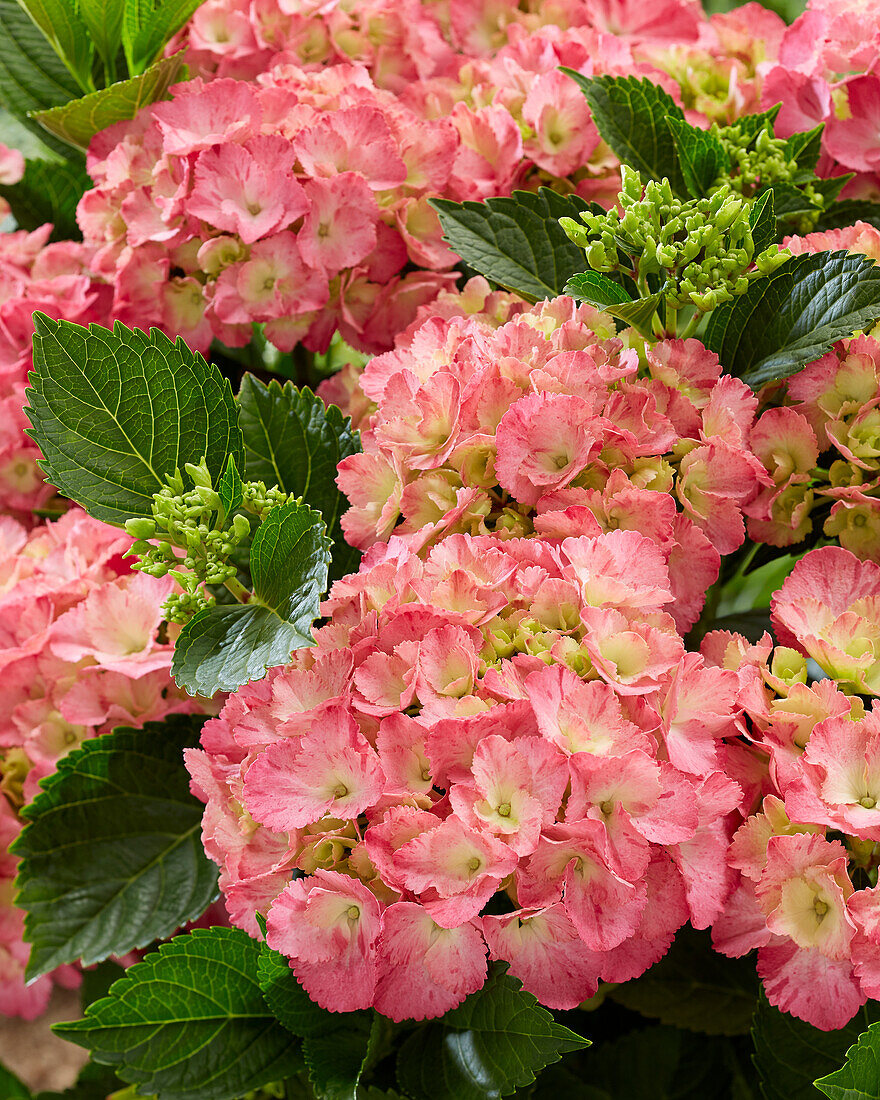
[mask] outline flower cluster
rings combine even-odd
[[[370,360],[360,377],[357,392],[377,407],[362,423],[363,452],[341,462],[337,482],[353,504],[342,520],[347,539],[363,549],[394,534],[407,537],[412,546],[424,546],[451,532],[559,539],[617,529],[636,530],[662,548],[676,600],[670,610],[683,631],[698,618],[707,587],[717,578],[720,556],[738,549],[744,537],[743,509],[773,482],[747,445],[758,401],[742,382],[721,374],[718,358],[696,340],[662,340],[648,346],[631,330],[618,337],[609,316],[563,297],[518,311],[504,324],[490,314],[435,317],[402,335],[395,350]],[[479,297],[479,287],[471,287],[461,297]]]
[[[724,857],[743,791],[728,775],[744,772],[743,751],[724,740],[736,736],[737,675],[686,651],[667,608],[673,600],[665,555],[654,541],[630,529],[550,542],[450,535],[422,559],[399,538],[373,550],[361,571],[336,582],[322,610],[330,620],[291,664],[232,696],[187,759],[196,790],[207,803],[203,826],[205,849],[221,866],[221,885],[232,921],[257,935],[256,913],[267,915],[267,942],[290,958],[293,971],[314,1000],[335,1012],[372,1006],[395,1019],[433,1017],[450,1009],[485,981],[487,950],[550,1007],[571,1008],[595,993],[598,981],[628,981],[658,960],[686,919],[704,929],[718,916],[732,882]]]
[[[717,633],[708,635],[702,648],[708,664],[737,670],[741,684],[738,698],[749,716],[749,735],[766,756],[768,766],[755,812],[736,832],[729,854],[730,867],[739,875],[739,885],[712,929],[715,949],[735,957],[758,947],[758,971],[771,1003],[825,1030],[843,1027],[865,1000],[880,995],[880,932],[877,877],[880,833],[880,710],[866,710],[862,696],[880,696],[880,568],[836,546],[813,550],[800,561],[773,600],[774,630],[782,645],[771,658],[769,635],[755,647],[739,637]],[[813,680],[808,674],[817,664],[824,678]]]
[[[75,242],[47,243],[52,227],[45,225],[33,232],[15,231],[0,234],[0,514],[8,514],[27,523],[33,522],[31,510],[43,507],[54,493],[35,464],[40,452],[23,433],[28,423],[23,411],[26,401],[24,394],[31,361],[32,316],[35,311],[84,324],[103,319],[110,289],[95,283],[88,270],[88,248]],[[3,169],[0,160],[0,181]]]
[[[3,704],[0,723],[0,1013],[34,1017],[44,1010],[54,980],[68,984],[79,979],[66,967],[25,987],[23,976],[28,949],[22,940],[23,913],[11,904],[16,861],[6,850],[21,828],[15,811],[37,793],[39,779],[51,773],[59,759],[85,740],[121,725],[137,726],[170,714],[205,710],[206,701],[192,699],[176,687],[169,673],[174,646],[158,637],[161,621],[160,603],[173,585],[130,572],[123,556],[132,543],[130,537],[74,508],[56,522],[28,530],[10,517],[0,517],[0,671],[3,677]]]

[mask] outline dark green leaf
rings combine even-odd
[[[689,193],[694,199],[706,196],[714,181],[721,175],[730,172],[730,161],[727,151],[715,132],[697,129],[679,117],[668,116],[666,122],[673,139],[682,175]]]
[[[763,112],[747,115],[737,118],[734,125],[744,136],[749,136],[754,141],[758,134],[769,127],[770,133],[773,134],[773,126],[783,104],[778,103]]]
[[[10,1071],[0,1064],[0,1100],[33,1100],[30,1090]]]
[[[629,1033],[619,1039],[594,1046],[587,1061],[590,1083],[597,1087],[597,1100],[703,1100],[739,1100],[743,1095],[741,1088],[742,1078],[730,1055],[727,1041],[717,1038],[697,1037],[671,1027],[657,1026]]]
[[[41,32],[16,0],[0,0],[0,104],[20,119],[25,119],[28,112],[62,103],[81,94],[79,87]]]
[[[163,98],[169,87],[181,74],[183,63],[181,53],[160,60],[140,75],[119,82],[80,98],[49,109],[33,111],[31,116],[51,133],[77,148],[86,149],[95,134],[117,122],[133,119],[140,109]]]
[[[65,162],[34,159],[27,161],[23,178],[15,184],[0,184],[0,196],[8,202],[18,227],[30,231],[48,222],[54,223],[53,240],[71,240],[82,239],[75,215],[77,205],[84,192],[93,185],[83,165],[77,161]]]
[[[129,969],[125,978],[114,986],[110,996],[90,1006],[83,1020],[55,1025],[54,1031],[90,1050],[95,1060],[114,1067],[122,1080],[137,1085],[140,1094],[158,1094],[164,1100],[231,1100],[267,1083],[281,1079],[302,1069],[299,1040],[277,1023],[262,998],[256,975],[260,946],[245,933],[235,928],[210,928],[177,937]]]
[[[821,123],[811,130],[797,133],[788,138],[785,145],[785,152],[788,157],[795,160],[799,168],[806,170],[811,173],[815,171],[821,150],[821,141],[825,123]]]
[[[818,1100],[818,1094],[813,1085],[814,1080],[832,1072],[841,1064],[848,1048],[858,1039],[860,1033],[878,1014],[870,1001],[844,1029],[828,1032],[822,1031],[799,1019],[772,1007],[762,993],[755,1013],[752,1030],[754,1049],[753,1061],[759,1073],[764,1100]]]
[[[62,1092],[42,1092],[36,1095],[35,1100],[106,1100],[112,1094],[124,1089],[124,1084],[109,1067],[90,1062],[86,1064],[73,1085]]]
[[[309,1069],[309,1078],[318,1100],[358,1100],[358,1085],[362,1075],[375,1056],[386,1030],[387,1021],[375,1014],[354,1014],[337,1015],[337,1026],[332,1030],[311,1035],[303,1040],[302,1052]]]
[[[836,341],[871,326],[880,316],[880,271],[867,256],[837,252],[795,255],[769,277],[754,280],[745,293],[711,313],[704,340],[707,346],[718,353],[723,367],[757,390],[769,382],[783,379],[826,352]]]
[[[880,230],[880,203],[863,200],[856,200],[848,199],[835,202],[822,214],[816,228],[820,231],[849,226],[858,221],[863,221]]]
[[[20,0],[22,5],[47,39],[67,62],[67,66],[74,75],[82,90],[88,90],[91,85],[91,70],[94,48],[87,29],[75,5],[64,0]]]
[[[223,473],[217,484],[217,492],[221,500],[225,517],[229,517],[240,507],[243,497],[242,481],[237,468],[234,457],[230,455]]]
[[[210,472],[218,479],[230,454],[241,467],[243,450],[237,408],[229,385],[217,368],[186,347],[181,338],[175,344],[155,328],[149,335],[116,323],[113,332],[96,325],[84,327],[35,313],[34,368],[28,393],[33,436],[44,456],[43,467],[50,481],[98,519],[118,524],[133,516],[151,516],[152,495],[165,485],[165,477],[188,462],[198,464],[205,455]]]
[[[493,971],[482,990],[468,997],[460,1007],[446,1014],[442,1020],[419,1026],[401,1046],[398,1059],[398,1076],[402,1089],[417,1100],[485,1100],[506,1095],[532,1082],[543,1067],[558,1060],[562,1054],[588,1046],[590,1042],[554,1021],[550,1012],[538,1004],[536,998],[522,990],[518,981],[497,968]]]
[[[491,198],[483,202],[456,203],[445,199],[431,199],[431,205],[437,210],[447,243],[467,264],[490,280],[534,302],[561,294],[566,283],[573,274],[583,271],[586,263],[583,250],[570,241],[557,220],[562,217],[578,218],[579,212],[591,206],[575,196],[564,197],[542,187],[537,193],[517,191],[510,197]]]
[[[307,388],[299,390],[289,381],[282,386],[274,380],[267,387],[250,374],[246,374],[239,393],[240,419],[243,434],[247,478],[281,488],[321,512],[334,545],[330,580],[357,570],[360,553],[345,542],[339,519],[349,503],[336,485],[336,469],[341,459],[360,451],[359,435],[336,406],[327,406]]]
[[[723,630],[742,634],[752,642],[758,642],[765,633],[773,633],[769,607],[763,607],[747,611],[742,611],[717,617],[711,623],[708,628],[712,630]]]
[[[173,676],[191,694],[212,695],[218,691],[232,691],[248,681],[262,678],[269,667],[288,662],[291,651],[314,644],[310,628],[319,611],[320,598],[326,587],[331,548],[320,514],[305,505],[292,501],[272,509],[254,536],[249,559],[255,596],[248,604],[216,605],[198,613],[184,628],[177,641],[172,666]]]
[[[106,67],[114,65],[121,43],[122,22],[124,7],[124,0],[78,0],[79,12]]]
[[[161,0],[152,11],[148,11],[137,35],[132,42],[129,62],[133,72],[141,72],[153,62],[165,44],[189,19],[202,0]]]
[[[200,828],[203,805],[189,792],[189,777],[182,760],[182,749],[197,743],[203,717],[173,715],[161,723],[147,723],[143,730],[122,728],[86,743],[59,761],[58,770],[43,781],[43,790],[23,812],[28,823],[13,847],[20,859],[17,904],[26,911],[25,936],[32,946],[27,974],[30,979],[79,958],[85,966],[169,935],[181,925],[201,914],[216,895],[217,869],[203,853]]]
[[[643,975],[612,990],[610,996],[619,1004],[670,1025],[712,1035],[748,1034],[757,996],[757,982],[753,960],[729,959],[712,951],[707,934],[685,928],[679,932],[670,951]]]
[[[822,196],[823,203],[826,208],[834,203],[838,198],[845,185],[855,176],[855,172],[826,179],[813,179],[812,183],[814,190]]]
[[[777,235],[776,215],[773,190],[768,190],[755,199],[749,212],[749,219],[753,238],[755,255],[758,255],[775,242]]]
[[[846,1061],[839,1069],[815,1081],[816,1088],[833,1100],[880,1100],[880,1023],[874,1023],[858,1037],[857,1042],[846,1051]]]
[[[80,991],[80,1004],[83,1012],[92,1003],[108,995],[110,987],[115,981],[124,976],[125,968],[113,959],[107,959],[101,963],[83,970]]]
[[[667,92],[649,80],[635,77],[609,76],[586,77],[569,68],[562,68],[564,72],[578,83],[587,97],[598,132],[621,161],[633,167],[648,179],[668,178],[675,194],[686,198],[688,193],[670,134],[668,119],[684,121],[684,114]]]

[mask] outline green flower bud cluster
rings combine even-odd
[[[277,505],[285,503],[290,499],[290,495],[279,488],[274,486],[268,489],[264,482],[243,482],[243,507],[257,516],[262,521],[270,510]]]
[[[569,238],[584,249],[590,267],[599,272],[624,271],[633,276],[645,298],[656,288],[672,310],[692,306],[704,313],[746,291],[752,277],[768,274],[789,258],[775,244],[756,257],[749,217],[751,203],[728,187],[719,189],[709,198],[682,200],[673,195],[668,179],[649,181],[643,191],[639,174],[627,166],[622,166],[623,189],[618,199],[624,215],[613,208],[602,216],[584,210],[580,215],[583,226],[568,217],[559,220]]]
[[[215,603],[214,597],[203,588],[207,585],[224,585],[241,588],[236,578],[237,568],[229,559],[235,547],[250,535],[251,525],[247,517],[240,513],[229,516],[203,459],[199,465],[185,464],[185,470],[194,485],[188,490],[179,470],[166,479],[167,485],[154,494],[151,509],[153,518],[139,517],[128,519],[125,530],[137,540],[127,554],[141,558],[133,568],[155,577],[172,576],[181,590],[169,597],[162,609],[170,622],[185,623],[195,614]],[[243,483],[243,506],[261,516],[279,495],[285,499],[287,495],[258,483]]]
[[[800,171],[795,159],[786,154],[786,140],[772,136],[770,129],[766,127],[756,135],[743,131],[738,125],[723,127],[715,125],[713,131],[721,141],[730,159],[730,172],[719,176],[712,187],[723,187],[726,183],[739,193],[748,196],[754,195],[756,189],[775,183],[795,184]]]

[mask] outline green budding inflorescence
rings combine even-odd
[[[651,181],[643,188],[638,172],[624,165],[619,200],[622,216],[615,207],[602,216],[585,210],[580,215],[583,225],[567,217],[559,220],[569,238],[584,249],[589,267],[598,272],[624,272],[634,279],[643,297],[659,292],[669,309],[678,310],[691,305],[703,314],[745,292],[752,278],[769,274],[790,257],[775,244],[756,255],[750,220],[751,202],[728,186],[716,190],[709,198],[682,200],[675,196],[667,179]]]

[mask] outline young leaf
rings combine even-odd
[[[398,1059],[398,1076],[401,1088],[417,1100],[485,1100],[506,1095],[532,1082],[539,1071],[565,1053],[585,1048],[590,1042],[554,1021],[550,1012],[538,1004],[537,999],[521,989],[518,981],[498,968],[493,971],[482,990],[468,997],[459,1008],[452,1010],[439,1020],[418,1027],[401,1046]]]
[[[23,119],[31,111],[63,103],[81,94],[81,90],[42,33],[16,0],[0,0],[0,103],[14,115]]]
[[[621,285],[603,273],[592,271],[586,271],[572,276],[567,282],[564,288],[564,293],[603,310],[621,304],[631,304],[632,300]]]
[[[202,0],[161,0],[156,7],[146,11],[142,24],[131,44],[129,63],[132,73],[140,73],[154,61],[164,45],[189,19]]]
[[[755,200],[749,212],[749,220],[754,243],[755,255],[759,254],[776,241],[777,235],[776,215],[773,190],[769,189]]]
[[[754,139],[758,134],[769,126],[772,134],[772,128],[783,104],[779,103],[762,112],[743,116],[737,119],[735,125],[742,135]]]
[[[83,165],[77,161],[62,162],[39,159],[27,160],[23,178],[15,184],[0,184],[0,196],[8,202],[18,227],[30,231],[48,222],[54,225],[52,240],[71,240],[82,239],[75,215],[77,205],[84,192],[93,185]]]
[[[114,985],[109,996],[90,1006],[82,1020],[55,1025],[54,1031],[90,1050],[95,1061],[113,1066],[121,1080],[138,1086],[139,1095],[159,1095],[165,1100],[229,1100],[297,1072],[303,1067],[299,1041],[277,1023],[263,1000],[256,977],[260,945],[240,929],[215,927],[177,936],[128,970],[125,977]]]
[[[845,1063],[838,1070],[814,1081],[815,1087],[833,1100],[880,1100],[880,1023],[875,1023],[859,1036],[857,1042],[847,1050]]]
[[[243,498],[243,488],[241,479],[233,456],[229,455],[226,466],[222,475],[217,484],[217,491],[223,507],[225,517],[230,517],[241,505]]]
[[[857,1041],[860,1032],[873,1020],[877,1020],[877,1011],[870,1001],[843,1029],[829,1032],[822,1031],[799,1019],[772,1007],[762,993],[755,1014],[752,1029],[754,1050],[753,1061],[760,1077],[764,1100],[819,1100],[812,1081],[833,1072],[841,1064],[849,1047]]]
[[[667,115],[666,122],[673,139],[684,182],[691,197],[700,198],[706,196],[714,181],[721,175],[730,171],[729,155],[717,134],[695,128],[682,119]]]
[[[321,512],[334,545],[330,581],[357,569],[361,554],[345,542],[339,519],[349,504],[335,483],[337,465],[343,458],[360,451],[359,435],[335,405],[328,407],[307,388],[298,391],[290,381],[281,386],[276,380],[266,386],[250,374],[246,374],[238,397],[248,479],[263,481],[269,486],[276,485]]]
[[[800,169],[811,173],[815,172],[821,150],[821,140],[824,129],[824,122],[810,130],[793,134],[785,143],[785,153],[787,157],[794,159]]]
[[[175,344],[156,328],[149,335],[116,323],[112,332],[93,324],[86,328],[35,313],[34,364],[29,388],[31,435],[44,454],[43,468],[54,485],[98,519],[119,524],[133,516],[151,516],[152,495],[165,485],[165,476],[205,456],[209,470],[219,479],[230,454],[241,467],[243,449],[237,409],[229,384],[215,367],[188,349],[180,338]]]
[[[17,904],[26,911],[25,937],[33,945],[26,975],[31,979],[79,958],[85,966],[165,937],[186,922],[199,916],[216,895],[217,869],[203,853],[200,828],[203,805],[189,792],[189,777],[181,759],[182,748],[197,744],[203,718],[173,715],[161,723],[149,723],[141,730],[123,728],[85,743],[58,762],[58,770],[44,780],[42,792],[22,812],[28,823],[13,847],[20,860]]]
[[[105,71],[112,71],[120,48],[124,0],[78,0],[79,11],[83,21],[86,25],[105,67]]]
[[[190,693],[209,696],[218,691],[234,691],[244,683],[264,677],[268,668],[287,662],[293,649],[314,645],[310,628],[319,611],[320,598],[326,587],[331,548],[320,514],[295,500],[273,508],[257,530],[252,543],[250,561],[255,596],[248,604],[218,605],[203,610],[186,624],[177,641],[171,670],[178,684]]]
[[[669,952],[640,978],[617,987],[609,994],[616,1002],[633,1011],[659,1019],[662,1023],[711,1035],[728,1035],[747,1034],[750,1028],[758,989],[753,962],[749,960],[732,960],[711,951],[707,935],[686,928],[679,932]]]
[[[684,113],[662,88],[648,80],[635,77],[611,76],[587,77],[563,66],[562,71],[575,80],[585,93],[592,112],[593,120],[602,137],[621,161],[630,165],[648,179],[668,178],[674,192],[684,198],[689,198],[667,119],[684,122]]]
[[[534,302],[561,294],[568,279],[585,268],[584,252],[570,240],[557,220],[565,216],[575,218],[591,205],[574,196],[563,197],[543,186],[537,193],[517,191],[510,197],[489,198],[484,202],[457,203],[443,198],[430,200],[440,219],[446,241],[465,263],[490,280]]]
[[[31,1092],[20,1079],[4,1066],[0,1065],[0,1099],[5,1100],[33,1100]]]
[[[182,54],[176,54],[158,61],[141,74],[61,105],[43,110],[32,111],[30,116],[51,133],[72,145],[85,150],[95,134],[117,122],[133,119],[140,109],[163,98],[169,87],[178,77],[183,67]]]
[[[81,89],[87,91],[94,86],[91,79],[91,70],[94,48],[87,29],[75,5],[64,0],[20,0],[23,7],[43,33],[74,76]]]
[[[870,326],[880,317],[880,271],[868,257],[839,251],[796,255],[766,278],[756,279],[745,293],[711,313],[704,341],[711,350],[716,351],[724,368],[757,390],[767,383],[788,377],[806,363],[818,358],[838,340]]]

